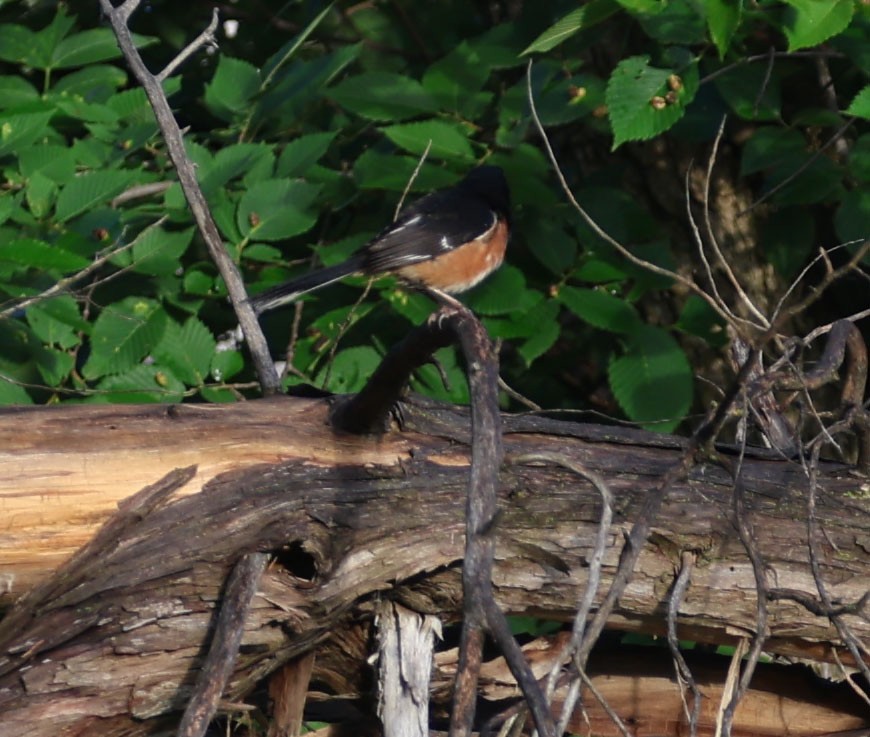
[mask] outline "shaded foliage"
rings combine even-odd
[[[526,89],[527,60],[535,102],[577,198],[606,231],[637,255],[664,267],[691,270],[697,266],[680,189],[688,159],[705,160],[723,115],[729,115],[723,168],[756,207],[740,214],[713,211],[738,274],[752,265],[772,268],[782,285],[799,273],[816,250],[868,237],[870,217],[870,105],[866,86],[870,65],[867,6],[845,0],[828,3],[661,3],[650,0],[594,0],[577,9],[573,3],[273,4],[246,3],[222,8],[222,19],[239,22],[235,36],[220,35],[220,50],[194,57],[166,84],[219,229],[254,293],[322,263],[336,264],[391,220],[423,152],[430,149],[408,196],[455,182],[482,160],[503,167],[513,189],[516,227],[507,265],[466,297],[493,336],[503,340],[502,371],[507,382],[542,406],[602,410],[660,429],[671,430],[689,415],[694,395],[691,364],[713,362],[725,341],[720,320],[703,301],[673,291],[671,283],[628,262],[591,231],[561,193],[532,124]],[[5,187],[0,200],[0,288],[6,309],[0,328],[1,402],[230,400],[255,390],[246,353],[218,337],[235,324],[222,284],[196,233],[143,92],[132,86],[111,35],[90,3],[37,4],[28,14],[15,2],[0,9],[0,149]],[[286,383],[312,382],[338,392],[358,389],[387,347],[432,310],[430,300],[386,278],[363,292],[364,279],[352,279],[305,300],[297,323],[294,307],[263,318],[275,355],[293,358]],[[153,70],[170,58],[206,24],[209,7],[153,2],[142,6],[131,22]],[[452,351],[439,355],[449,387],[434,366],[418,373],[413,388],[461,402],[468,391]],[[757,230],[744,265],[727,245],[739,219]],[[664,208],[649,162],[678,184]],[[16,310],[16,300],[38,294],[75,275],[62,292]],[[849,308],[866,306],[862,283],[841,293]],[[812,272],[794,294],[812,287]],[[831,251],[838,261],[849,248]]]

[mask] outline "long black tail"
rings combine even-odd
[[[346,261],[337,265],[317,270],[267,290],[251,299],[252,306],[257,314],[261,314],[285,304],[293,302],[303,295],[340,280],[361,270],[363,264],[361,256],[353,256]]]

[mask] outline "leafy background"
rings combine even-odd
[[[245,3],[221,5],[219,49],[199,53],[165,84],[223,238],[253,292],[348,255],[391,220],[419,158],[432,142],[409,196],[454,183],[475,163],[502,165],[514,192],[515,232],[506,265],[465,299],[501,343],[502,376],[515,390],[545,408],[589,411],[671,431],[713,401],[728,375],[723,325],[703,301],[626,261],[584,223],[561,190],[532,122],[526,91],[527,72],[538,111],[574,195],[606,231],[640,257],[690,275],[700,267],[686,213],[686,194],[697,214],[702,192],[698,183],[723,114],[728,116],[710,200],[715,233],[755,304],[768,311],[803,267],[810,265],[791,298],[807,293],[824,273],[811,259],[821,247],[839,264],[870,230],[870,7],[851,0],[770,2],[622,0],[575,2],[383,2],[369,3]],[[222,284],[196,232],[144,94],[134,84],[94,3],[6,3],[0,7],[0,144],[4,183],[0,204],[0,403],[229,401],[257,394],[246,352],[221,336],[236,324]],[[359,389],[387,348],[434,309],[430,300],[389,280],[350,279],[262,320],[276,358],[290,358],[286,384],[310,382],[338,392]],[[131,25],[153,71],[177,53],[209,20],[210,3],[143,3]],[[867,280],[857,273],[791,325],[797,331],[867,307]],[[418,373],[413,388],[453,401],[466,401],[466,382],[452,350],[438,353],[447,384],[434,366]]]

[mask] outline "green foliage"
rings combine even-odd
[[[669,294],[673,283],[626,260],[581,219],[560,190],[534,128],[527,93],[526,63],[535,104],[577,199],[605,231],[637,256],[669,269],[682,269],[695,247],[681,239],[672,213],[685,213],[681,192],[647,192],[627,173],[652,150],[692,146],[695,160],[704,160],[723,114],[730,118],[725,141],[741,184],[765,205],[755,213],[759,258],[785,280],[800,274],[824,233],[846,241],[867,238],[870,219],[870,18],[855,2],[703,0],[686,4],[643,0],[471,5],[447,0],[401,16],[391,3],[340,9],[328,3],[289,4],[280,11],[283,27],[302,29],[289,39],[253,7],[239,8],[239,38],[222,38],[218,54],[201,53],[163,84],[186,134],[186,145],[222,236],[254,293],[318,265],[339,263],[391,220],[407,188],[410,197],[454,183],[472,166],[484,161],[504,167],[514,196],[514,236],[506,265],[464,298],[502,345],[503,375],[510,385],[545,407],[590,408],[606,394],[609,411],[660,431],[674,429],[692,410],[694,378],[685,350],[716,356],[726,339],[719,316],[699,297]],[[5,184],[0,200],[0,290],[6,301],[0,327],[0,404],[66,399],[95,401],[230,401],[251,391],[252,372],[246,352],[219,336],[236,325],[220,279],[196,231],[145,96],[129,78],[113,37],[95,13],[74,18],[63,7],[22,16],[17,9],[0,9],[0,160]],[[374,369],[386,349],[434,309],[433,301],[391,280],[352,279],[304,299],[286,384],[310,381],[334,391],[356,391]],[[206,22],[209,8],[156,2],[130,21],[152,69],[157,69]],[[451,401],[468,401],[463,368],[451,348],[413,378],[414,388]],[[825,105],[814,59],[785,54],[798,49],[816,51],[820,43],[837,54],[828,60],[839,105]],[[276,357],[284,355],[294,313],[286,308],[262,319]],[[845,159],[822,144],[851,118]],[[37,296],[61,282],[64,288],[17,310],[15,300]]]

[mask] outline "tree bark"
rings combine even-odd
[[[156,734],[182,710],[203,657],[227,573],[239,556],[256,550],[273,554],[246,623],[241,652],[226,698],[241,699],[263,676],[371,614],[376,598],[389,597],[418,612],[437,614],[448,621],[460,612],[469,422],[468,411],[417,400],[400,406],[401,428],[370,438],[334,435],[327,426],[328,401],[278,398],[228,406],[78,407],[2,411],[0,499],[6,512],[0,572],[7,584],[7,616],[0,624],[0,712],[4,729],[15,735]],[[683,456],[683,442],[673,437],[531,417],[506,417],[496,536],[495,592],[504,611],[569,620],[582,593],[600,510],[599,494],[587,482],[561,467],[522,464],[518,458],[557,452],[604,477],[615,497],[615,521],[604,564],[603,587],[610,584],[626,534],[648,489]],[[678,618],[680,638],[725,644],[754,631],[755,585],[752,567],[730,521],[733,481],[722,465],[707,461],[673,485],[610,625],[624,629],[663,633],[665,600],[684,549],[701,554]],[[806,478],[800,464],[758,456],[744,461],[743,484],[760,552],[770,569],[771,587],[819,599],[807,555]],[[841,463],[821,467],[816,501],[822,576],[837,604],[854,604],[867,594],[870,557],[869,484]],[[829,622],[790,599],[771,600],[769,651],[827,661],[838,635]],[[844,619],[862,642],[870,641],[866,612],[845,613]],[[166,472],[194,463],[198,465],[157,482]],[[70,551],[90,539],[90,543],[65,563]]]

